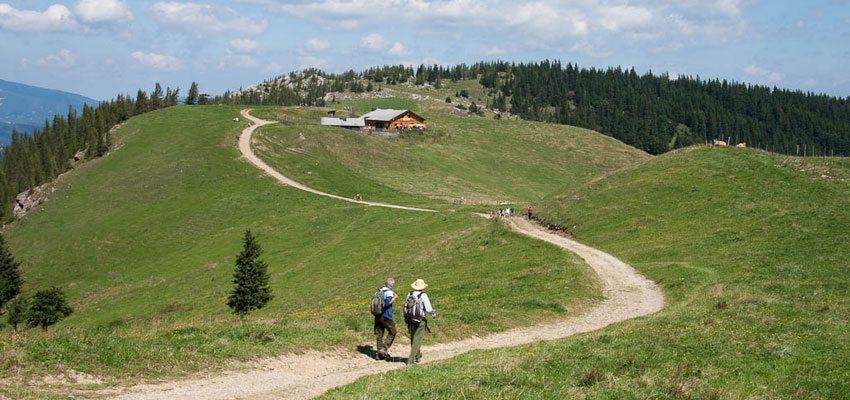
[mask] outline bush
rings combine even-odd
[[[445,100],[446,103],[451,103],[451,97],[447,96]]]
[[[469,96],[469,92],[465,89],[461,90],[460,89],[459,96],[462,97],[468,98]]]

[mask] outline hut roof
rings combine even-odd
[[[418,115],[408,110],[382,109],[376,109],[362,116],[363,120],[369,120],[387,122],[391,121],[403,114],[409,112],[413,115],[415,115],[421,119]]]

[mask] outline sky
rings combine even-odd
[[[850,89],[850,0],[767,1],[751,0],[535,0],[436,0],[229,0],[157,1],[149,0],[0,0],[0,79],[73,92],[101,100],[142,89],[151,91],[155,82],[186,92],[192,81],[198,82],[201,92],[219,94],[228,89],[236,90],[296,70],[315,66],[329,72],[358,71],[378,64],[452,64],[494,60],[525,62],[557,59],[584,67],[620,66],[638,71],[721,79],[849,97]]]

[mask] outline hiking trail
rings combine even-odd
[[[154,384],[143,384],[111,390],[114,399],[131,400],[166,399],[231,399],[236,398],[259,399],[303,399],[318,396],[333,388],[351,383],[361,377],[403,368],[405,363],[377,361],[365,354],[353,355],[342,351],[332,352],[307,351],[300,354],[289,354],[248,363],[243,369],[222,373],[218,372],[197,378]],[[663,293],[657,285],[620,260],[606,253],[562,236],[551,233],[521,217],[506,218],[507,224],[515,231],[553,244],[578,255],[592,268],[603,285],[604,300],[584,314],[551,323],[513,329],[503,332],[446,343],[423,346],[423,363],[447,359],[475,350],[516,346],[544,340],[553,340],[599,329],[614,323],[655,313],[664,307]],[[424,212],[436,212],[432,210],[373,202],[358,201],[316,190],[287,178],[256,157],[250,146],[252,135],[256,128],[274,122],[254,118],[244,109],[241,115],[251,121],[251,126],[244,129],[239,139],[239,149],[247,160],[284,184],[319,195],[370,206],[393,208]],[[404,330],[400,327],[397,339],[400,346],[393,352],[406,354]]]

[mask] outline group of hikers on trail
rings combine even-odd
[[[430,332],[425,314],[430,314],[436,320],[436,314],[427,295],[424,291],[429,285],[425,283],[423,279],[418,279],[410,285],[412,290],[408,294],[403,306],[403,315],[411,340],[411,348],[407,361],[408,365],[419,363],[422,356],[420,349],[426,331]],[[392,345],[396,335],[396,328],[393,318],[393,304],[399,296],[393,291],[395,280],[391,277],[385,281],[385,286],[377,290],[371,300],[371,311],[374,316],[374,330],[376,337],[376,360],[391,360],[388,350]],[[386,338],[383,337],[386,331]]]

